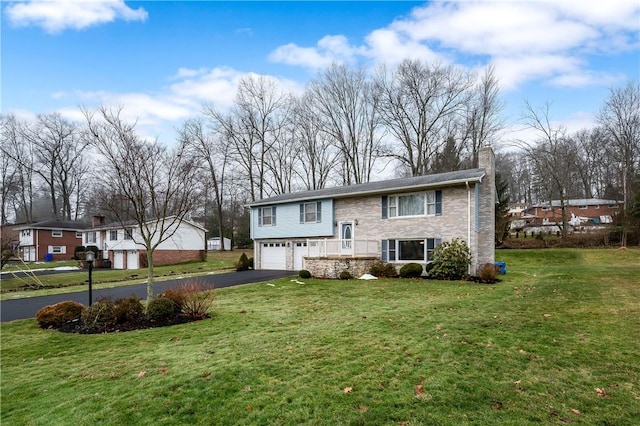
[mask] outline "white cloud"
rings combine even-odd
[[[588,55],[622,51],[639,46],[640,3],[636,0],[560,0],[492,1],[471,0],[431,2],[413,9],[410,14],[366,35],[362,46],[347,45],[345,37],[333,35],[330,39],[341,40],[340,48],[335,48],[323,38],[314,46],[306,47],[290,44],[277,48],[269,58],[274,61],[314,68],[326,67],[332,61],[356,61],[358,56],[372,59],[376,62],[397,63],[405,58],[416,58],[431,62],[448,63],[463,61],[473,68],[479,63],[494,62],[503,89],[513,89],[530,80],[544,80],[548,85],[574,87],[596,84],[609,84],[619,78],[592,70]]]
[[[27,0],[6,6],[5,11],[11,23],[16,26],[39,26],[49,33],[57,33],[66,29],[73,29],[78,30],[87,28],[91,26],[115,21],[117,19],[122,19],[126,21],[145,21],[149,14],[142,8],[132,9],[125,4],[123,0],[61,0],[53,1]]]

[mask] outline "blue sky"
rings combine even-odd
[[[101,104],[122,106],[127,117],[138,122],[140,133],[172,144],[175,137],[173,130],[184,120],[198,114],[205,101],[222,109],[231,105],[239,79],[248,72],[274,77],[287,91],[301,92],[307,82],[333,61],[372,66],[382,63],[394,65],[406,57],[457,65],[480,72],[490,63],[495,64],[505,105],[504,116],[508,128],[503,140],[532,137],[525,131],[518,132],[525,100],[537,108],[551,102],[551,119],[571,130],[592,126],[610,88],[640,80],[640,3],[636,0],[529,1],[345,2],[287,2],[157,1],[139,2],[115,0],[29,1],[2,2],[2,113],[13,113],[25,117],[57,111],[71,119],[81,120],[79,105],[91,107]]]

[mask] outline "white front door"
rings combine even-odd
[[[342,254],[353,254],[353,233],[354,235],[353,223],[351,220],[346,222],[340,222],[340,229],[341,251]]]
[[[304,268],[304,261],[303,257],[308,255],[307,244],[306,242],[295,242],[293,253],[294,257],[294,270],[298,271]]]

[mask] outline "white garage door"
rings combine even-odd
[[[261,252],[261,269],[286,270],[286,248],[285,243],[262,243]]]
[[[304,265],[303,256],[307,256],[308,252],[307,247],[307,242],[296,242],[294,246],[294,252],[293,250],[294,260],[294,270],[298,271],[303,269]]]
[[[114,251],[113,265],[113,269],[124,269],[124,252],[122,251]]]
[[[137,251],[127,251],[127,269],[138,269],[139,267],[139,257]]]

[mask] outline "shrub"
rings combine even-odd
[[[348,280],[352,278],[352,276],[350,272],[346,270],[344,270],[339,274],[339,278],[342,280]]]
[[[215,299],[215,294],[212,287],[196,280],[185,282],[185,284],[178,289],[184,296],[184,301],[182,305],[182,314],[191,319],[200,319],[210,317],[209,312],[213,306],[213,303]]]
[[[249,260],[246,254],[243,252],[238,260],[235,265],[236,271],[245,271],[249,269]]]
[[[307,279],[311,278],[311,274],[309,270],[303,269],[304,270],[300,270],[299,273],[300,278]]]
[[[85,330],[89,332],[95,332],[106,331],[117,323],[114,303],[109,300],[101,300],[95,302],[83,312],[82,318]]]
[[[434,251],[434,257],[433,266],[430,272],[430,275],[439,279],[448,279],[457,280],[463,278],[467,273],[467,268],[471,261],[470,251],[465,241],[461,239],[457,238],[449,242],[444,242],[437,246]]]
[[[380,261],[376,261],[370,268],[369,272],[370,274],[380,278],[388,277],[390,278],[398,276],[398,273],[394,265],[390,263],[384,263]]]
[[[254,258],[252,257],[251,256],[248,260],[248,268],[250,269],[254,269]]]
[[[36,318],[40,327],[45,328],[58,328],[72,321],[81,319],[85,307],[80,303],[72,301],[64,301],[56,304],[43,307],[36,314]]]
[[[174,313],[177,314],[181,313],[186,300],[186,296],[184,292],[179,288],[169,289],[164,292],[159,296],[166,298],[170,300],[174,303]]]
[[[80,246],[76,246],[74,249],[74,253],[73,258],[76,260],[84,260],[85,258],[85,247],[81,245]]]
[[[405,278],[417,278],[421,276],[423,271],[422,265],[415,263],[408,263],[401,267],[399,273],[400,277]]]
[[[114,314],[116,319],[116,323],[120,324],[137,320],[144,314],[144,308],[138,297],[134,295],[130,296],[131,297],[116,300],[114,304]]]
[[[483,267],[479,269],[478,274],[478,278],[484,283],[496,283],[496,266],[491,263],[486,263]]]
[[[168,321],[175,317],[175,305],[173,301],[164,297],[160,296],[150,301],[147,307],[147,314],[150,320],[158,322],[163,322]]]

